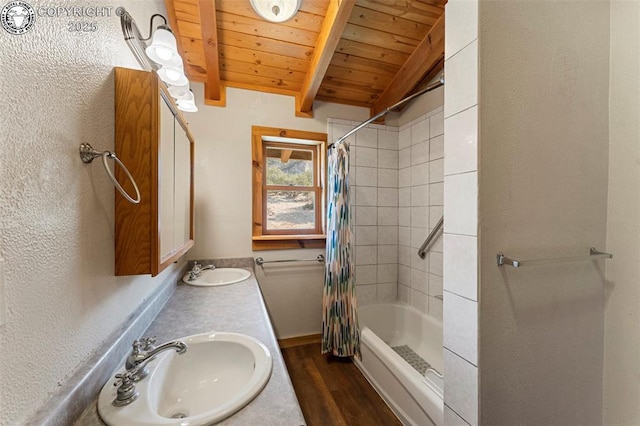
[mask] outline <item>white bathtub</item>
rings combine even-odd
[[[361,331],[361,344],[362,360],[354,360],[357,366],[401,421],[404,425],[443,425],[443,415],[442,381],[430,372],[426,378],[417,371],[390,347],[407,345],[439,372],[443,372],[442,337],[442,324],[407,305],[390,303],[364,306],[359,308],[358,314]]]

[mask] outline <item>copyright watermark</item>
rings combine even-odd
[[[11,1],[3,7],[0,13],[0,22],[3,28],[8,32],[15,35],[20,35],[29,31],[33,26],[35,22],[35,12],[31,5],[23,1]]]
[[[63,18],[69,20],[64,24],[69,32],[93,32],[97,31],[99,27],[97,18],[112,17],[113,10],[113,6],[60,6],[52,5],[33,8],[29,3],[19,0],[14,0],[6,4],[2,9],[0,13],[0,23],[4,30],[14,35],[19,35],[24,34],[31,30],[37,18]]]

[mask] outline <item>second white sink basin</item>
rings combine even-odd
[[[272,358],[268,349],[255,338],[242,334],[217,332],[190,336],[179,340],[187,344],[187,351],[181,355],[171,350],[159,354],[156,360],[150,363],[150,373],[148,377],[135,384],[140,396],[130,404],[123,407],[113,407],[112,402],[117,394],[111,380],[105,384],[98,400],[98,410],[102,419],[110,426],[135,426],[168,425],[182,426],[205,425],[216,423],[236,412],[247,404],[263,389],[270,377],[272,368]]]
[[[243,281],[250,277],[251,274],[248,270],[236,268],[215,268],[217,269],[203,271],[200,275],[193,280],[189,280],[189,274],[185,274],[182,281],[190,285],[199,286],[219,286],[231,284]]]

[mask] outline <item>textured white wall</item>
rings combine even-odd
[[[97,19],[98,31],[91,33],[67,32],[69,18],[38,18],[30,33],[18,36],[0,30],[0,79],[2,98],[0,157],[0,251],[5,260],[7,324],[0,327],[0,425],[15,425],[24,422],[47,398],[153,290],[162,277],[115,277],[113,241],[114,225],[114,189],[99,161],[87,166],[79,158],[78,147],[81,142],[89,142],[98,150],[114,149],[114,85],[112,71],[114,65],[136,67],[136,63],[123,39],[118,18],[114,15]],[[165,10],[162,1],[123,1],[117,2],[79,2],[59,1],[56,5],[75,6],[100,5],[126,6],[147,31],[147,19],[152,13]],[[51,3],[30,1],[34,7]]]
[[[321,132],[327,132],[327,117],[337,117],[360,121],[368,119],[368,109],[318,102],[314,106],[314,119],[295,117],[294,98],[286,96],[228,88],[227,93],[227,106],[223,108],[202,105],[203,89],[202,84],[192,84],[199,112],[186,116],[196,140],[195,193],[196,215],[196,245],[188,254],[189,259],[199,259],[261,256],[268,260],[280,259],[315,258],[323,249],[260,251],[253,252],[251,245],[252,201],[251,126],[255,125]],[[320,332],[321,322],[321,300],[323,277],[323,268],[317,263],[297,263],[280,265],[265,265],[264,271],[257,267],[257,277],[278,337],[283,338]]]
[[[603,351],[604,337],[604,261],[567,263],[518,269],[496,266],[496,252],[525,259],[587,254],[590,246],[604,249],[607,217],[609,45],[609,1],[578,2],[492,1],[479,3],[479,101],[480,189],[479,193],[480,243],[480,411],[482,424],[546,424],[569,425],[599,424],[602,420]]]
[[[640,424],[640,321],[640,193],[640,82],[640,2],[611,1],[611,51],[609,121],[610,130],[609,165],[609,191],[607,227],[607,248],[615,255],[608,263],[606,269],[607,291],[605,313],[604,425]]]

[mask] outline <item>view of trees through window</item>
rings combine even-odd
[[[266,151],[266,161],[267,209],[267,229],[274,230],[299,229],[313,229],[315,225],[315,194],[312,189],[314,184],[314,174],[313,151],[309,150],[287,149],[269,146]],[[268,187],[278,187],[272,189]]]

